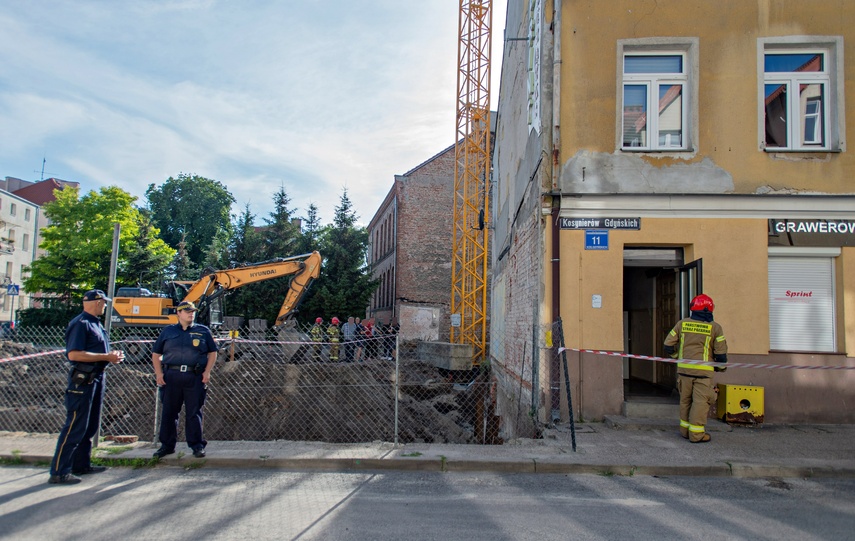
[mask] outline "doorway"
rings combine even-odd
[[[660,357],[664,355],[663,344],[666,335],[679,319],[688,315],[690,299],[702,291],[702,260],[684,263],[684,250],[680,247],[624,247],[623,289],[624,307],[624,350],[631,354]],[[623,359],[624,396],[627,401],[634,397],[671,396],[676,384],[676,364],[638,359]]]

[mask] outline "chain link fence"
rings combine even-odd
[[[500,443],[492,416],[490,377],[486,370],[476,368],[463,372],[442,370],[420,352],[416,341],[405,341],[393,333],[382,332],[350,342],[311,341],[308,328],[243,329],[217,337],[221,351],[211,377],[204,412],[205,437],[210,440],[359,442]],[[63,328],[17,328],[14,334],[0,338],[0,430],[39,433],[57,433],[65,420],[64,394],[69,367],[65,359]],[[159,329],[115,328],[111,332],[112,347],[126,352],[125,362],[107,367],[101,436],[138,436],[141,441],[157,441],[159,401],[150,352]]]

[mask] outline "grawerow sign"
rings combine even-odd
[[[855,234],[855,220],[775,220],[773,218],[770,222],[770,231],[777,233],[817,233],[840,234]]]
[[[855,220],[815,219],[768,219],[769,246],[801,246],[834,247],[855,246]]]
[[[640,230],[640,218],[596,218],[573,217],[569,218],[560,218],[560,229],[605,229],[636,230]]]

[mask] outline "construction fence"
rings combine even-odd
[[[351,342],[311,341],[308,327],[284,329],[241,329],[218,336],[219,354],[208,388],[204,411],[204,433],[208,440],[233,441],[262,441],[279,440],[348,443],[381,441],[399,443],[498,443],[495,432],[487,430],[492,409],[490,375],[477,367],[464,373],[443,370],[419,353],[418,343],[402,341],[395,333],[376,333]],[[64,396],[69,369],[65,356],[63,328],[18,328],[13,334],[0,337],[0,430],[34,433],[57,433],[65,420]],[[160,329],[111,329],[111,346],[126,352],[125,362],[106,369],[106,392],[102,414],[101,437],[136,435],[142,441],[157,441],[160,403],[150,353]],[[183,436],[183,418],[178,431]]]

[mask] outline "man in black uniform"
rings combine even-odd
[[[73,366],[69,373],[65,399],[67,418],[60,432],[55,453],[50,466],[49,484],[75,484],[81,481],[80,475],[99,473],[107,469],[102,466],[92,466],[90,461],[93,438],[99,427],[106,377],[103,372],[107,365],[120,363],[124,358],[123,351],[111,351],[108,336],[100,320],[110,300],[102,290],[90,290],[83,295],[83,312],[70,321],[65,332],[66,356]]]
[[[177,440],[178,417],[183,404],[185,411],[185,428],[187,445],[192,449],[194,457],[204,458],[207,442],[202,436],[202,409],[211,372],[217,357],[217,345],[208,327],[194,322],[196,307],[194,303],[185,301],[176,306],[179,323],[163,328],[153,347],[152,360],[157,384],[160,388],[162,400],[162,411],[159,435],[161,446],[154,454],[155,459],[174,453]]]

